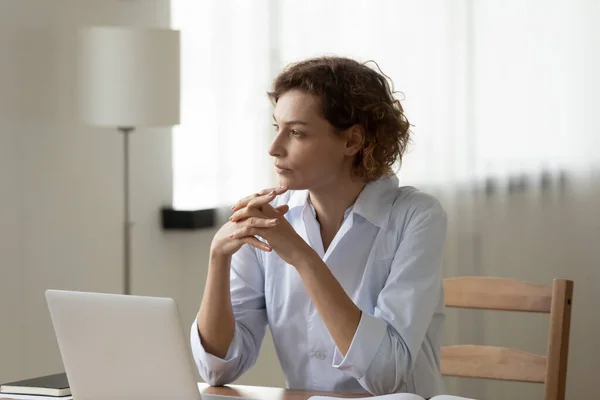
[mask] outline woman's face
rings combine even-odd
[[[337,135],[333,127],[319,112],[320,107],[318,98],[300,90],[290,90],[282,95],[278,100],[274,112],[274,126],[276,130],[276,136],[269,150],[269,154],[273,157],[276,170],[279,177],[279,184],[293,190],[310,189],[324,187],[344,175],[350,172],[352,156],[348,156],[347,141],[344,134]]]

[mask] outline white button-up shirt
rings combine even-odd
[[[346,212],[344,222],[325,253],[319,226],[306,191],[288,191],[274,200],[272,205],[288,204],[290,208],[285,217],[298,233],[318,253],[362,313],[356,333],[345,357],[339,352],[320,315],[312,302],[296,269],[282,260],[275,252],[266,253],[245,244],[231,259],[231,299],[236,323],[234,337],[224,360],[206,352],[201,343],[195,321],[191,330],[192,351],[202,378],[210,384],[219,385],[232,382],[255,363],[267,326],[271,331],[280,363],[285,374],[288,388],[342,392],[382,394],[397,392],[412,392],[427,398],[444,392],[439,360],[444,314],[442,256],[446,233],[446,215],[436,198],[410,187],[398,187],[398,179],[394,176],[366,184],[353,205]]]

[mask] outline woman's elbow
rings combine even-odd
[[[211,386],[223,386],[231,383],[237,378],[222,372],[221,373],[210,371],[200,371],[200,375],[204,382]]]
[[[211,376],[204,380],[210,386],[223,386],[228,384],[231,383],[230,380],[224,379],[222,377]]]
[[[406,380],[402,377],[386,377],[384,378],[380,376],[374,379],[366,380],[361,385],[371,394],[375,396],[379,396],[401,392],[406,386]]]
[[[410,353],[407,349],[402,349],[406,351],[401,351],[397,348],[389,357],[381,357],[372,363],[366,374],[360,381],[361,385],[374,396],[390,394],[405,391],[412,376],[413,368],[412,357]]]

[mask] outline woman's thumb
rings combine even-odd
[[[275,208],[278,211],[282,214],[284,215],[289,211],[289,207],[286,203]]]

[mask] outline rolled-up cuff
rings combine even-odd
[[[384,321],[363,312],[356,332],[347,353],[344,358],[337,347],[335,349],[332,366],[348,373],[356,379],[361,379],[366,373],[384,339],[387,329],[387,323]]]
[[[221,358],[207,352],[202,345],[197,325],[197,319],[195,319],[191,329],[190,337],[192,353],[195,360],[199,368],[204,369],[211,372],[211,374],[217,374],[228,369],[229,364],[233,363],[238,358],[241,341],[241,337],[236,326],[233,339],[230,345],[227,353],[225,357]]]

